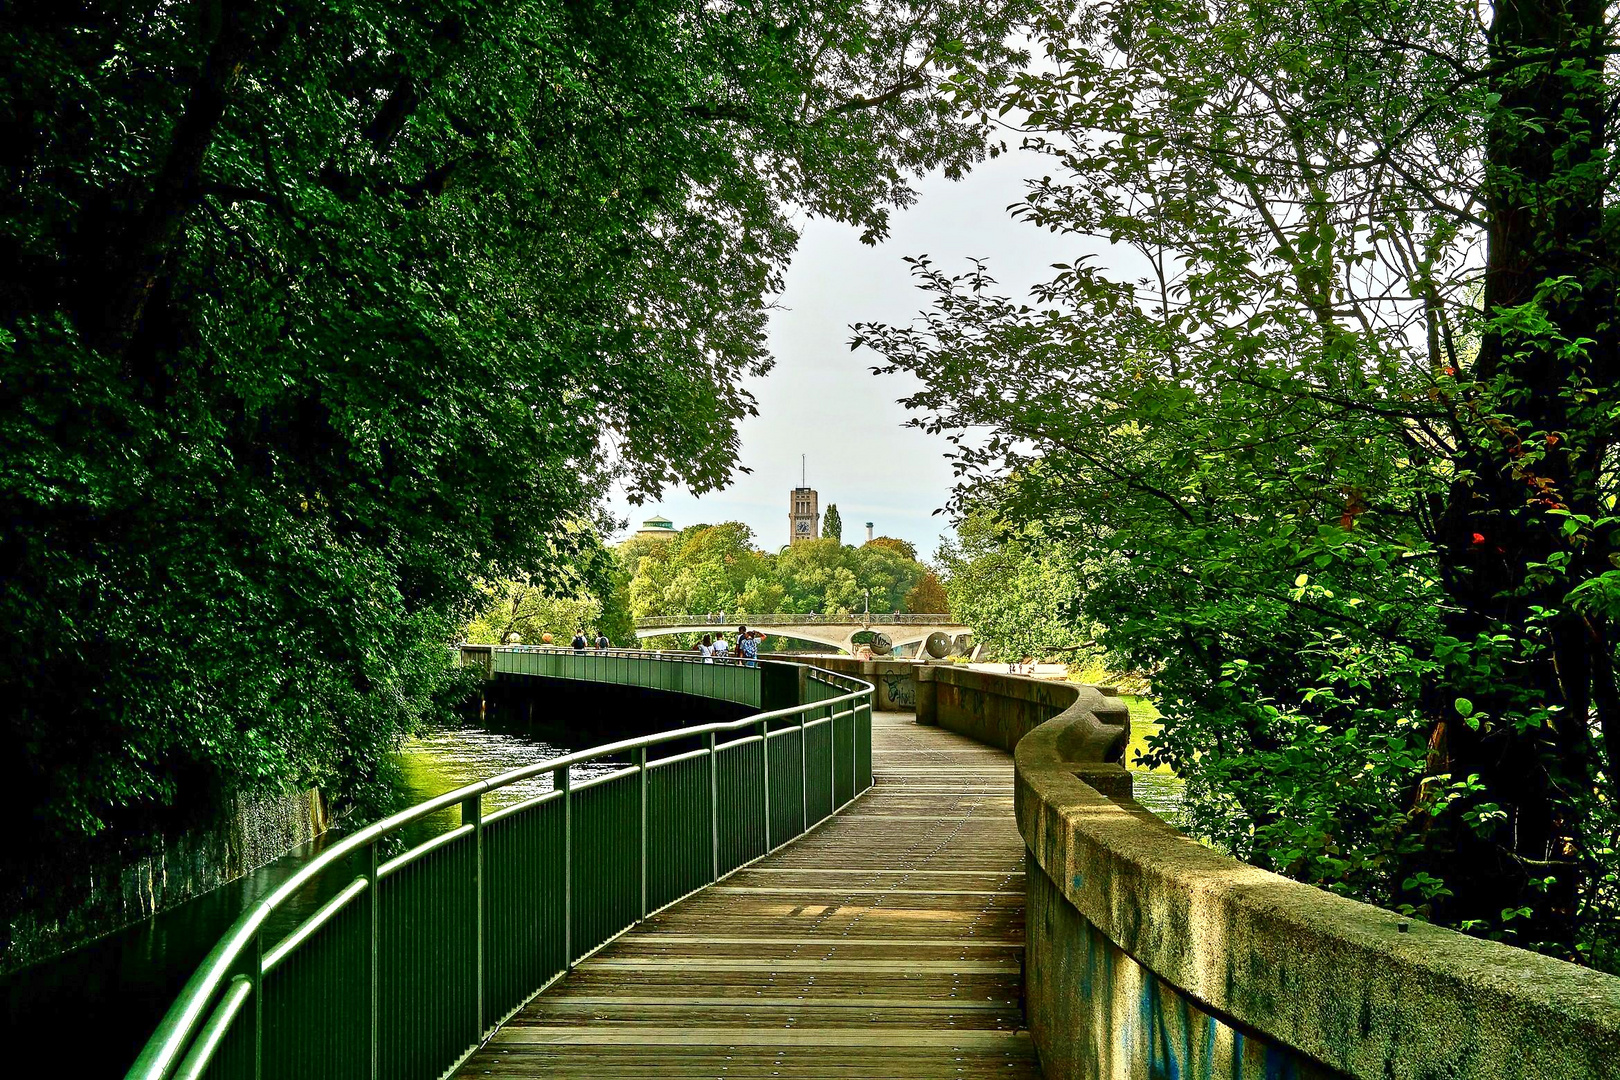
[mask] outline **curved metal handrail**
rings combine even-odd
[[[673,742],[765,725],[770,721],[871,698],[872,686],[866,682],[836,673],[812,669],[839,688],[852,682],[859,687],[846,694],[755,714],[736,720],[672,730],[618,741],[548,759],[475,782],[394,813],[360,829],[327,848],[242,914],[204,959],[172,1004],[126,1075],[126,1080],[163,1080],[173,1074],[187,1048],[202,1035],[216,1047],[223,1035],[216,1031],[200,1030],[216,1000],[242,968],[242,961],[270,916],[321,873],[416,821],[453,806],[464,805],[484,794],[545,773],[559,774],[573,766]],[[704,663],[697,655],[646,650],[591,650],[587,654],[684,663]],[[538,646],[486,647],[501,652],[538,651]],[[709,662],[742,666],[749,662],[721,656]],[[196,1064],[199,1072],[207,1063],[206,1056]],[[321,917],[320,911],[304,922]],[[230,1011],[240,1006],[239,996]]]

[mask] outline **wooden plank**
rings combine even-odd
[[[640,958],[599,957],[578,966],[581,970],[678,968],[687,972],[710,971],[743,972],[761,970],[778,971],[849,972],[885,974],[894,972],[894,964],[887,962],[840,960],[784,960],[722,959],[675,957],[667,960]],[[1014,961],[918,961],[908,962],[903,978],[919,972],[938,971],[954,973],[1003,973],[1018,966]]]
[[[637,934],[624,940],[640,945],[665,944],[699,947],[716,944],[727,945],[759,946],[767,943],[780,946],[803,945],[807,944],[844,947],[857,946],[901,946],[909,948],[941,947],[954,949],[973,948],[1023,949],[1023,941],[999,940],[864,937],[844,935],[836,938],[821,937],[742,936],[720,937],[707,937],[696,935],[652,934]]]
[[[833,894],[847,896],[874,893],[885,895],[946,895],[969,896],[1022,896],[1022,892],[1003,890],[904,889],[879,885],[870,888],[850,887],[809,887],[793,885],[780,886],[712,886],[709,892],[715,894],[769,894],[814,895]]]
[[[664,1045],[681,1046],[712,1044],[724,1047],[751,1047],[893,1046],[950,1050],[977,1049],[1004,1049],[1011,1043],[1029,1040],[1027,1031],[1008,1032],[975,1030],[924,1032],[903,1028],[877,1028],[850,1030],[804,1029],[744,1029],[721,1027],[644,1027],[630,1032],[617,1027],[537,1028],[507,1026],[491,1040],[509,1047],[514,1045],[609,1044],[620,1043],[644,1047]]]

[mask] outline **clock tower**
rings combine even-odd
[[[794,544],[819,538],[820,532],[820,518],[817,492],[809,488],[802,473],[800,486],[790,492],[790,516],[789,520],[790,542]]]

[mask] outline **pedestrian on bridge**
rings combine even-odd
[[[713,641],[712,636],[708,634],[704,634],[698,647],[697,650],[702,657],[704,663],[713,663]]]
[[[750,632],[745,625],[739,625],[737,633],[736,655],[748,667],[757,667],[757,661],[759,645],[757,632]]]
[[[587,643],[583,628],[577,629],[571,645],[575,652],[582,652],[587,648]]]
[[[599,630],[595,643],[595,647],[599,650],[606,650],[611,646],[606,634]]]

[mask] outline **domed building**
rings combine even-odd
[[[641,527],[634,533],[635,537],[659,536],[670,537],[677,535],[678,531],[669,519],[661,517],[653,517],[643,521]]]

